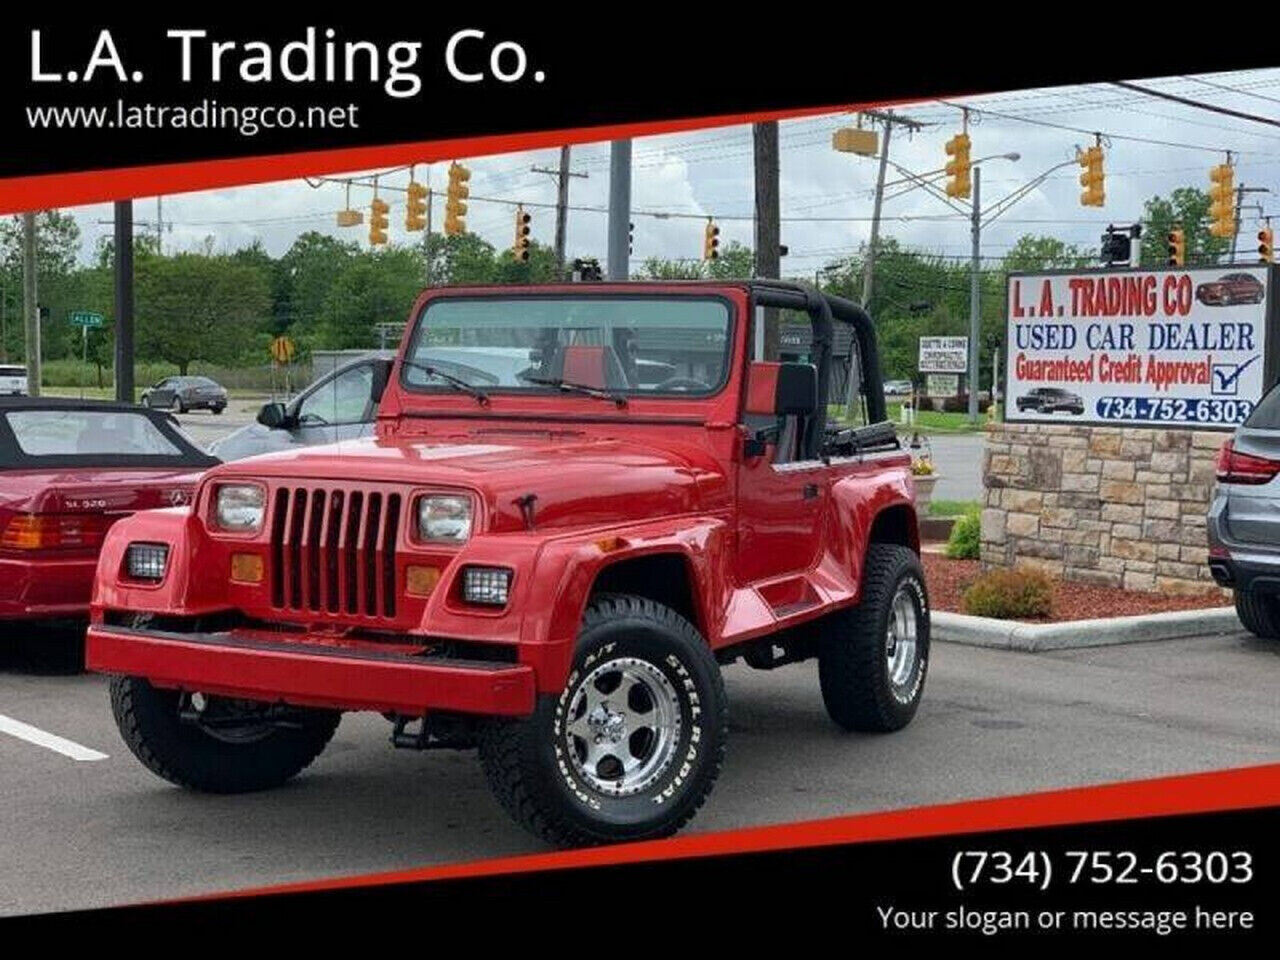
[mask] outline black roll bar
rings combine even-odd
[[[863,391],[867,400],[868,423],[878,423],[886,420],[883,386],[875,332],[870,316],[861,306],[851,300],[819,292],[815,289],[784,281],[756,280],[751,282],[753,306],[798,310],[806,312],[811,320],[813,361],[818,373],[819,410],[810,420],[804,439],[804,451],[807,458],[815,458],[819,455],[825,431],[833,344],[833,319],[850,324],[857,341],[862,362]]]

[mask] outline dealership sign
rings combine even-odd
[[[1008,289],[1006,419],[1127,425],[1230,426],[1244,421],[1268,386],[1267,334],[1272,294],[1268,266],[1202,268],[1010,275]]]
[[[918,371],[922,373],[965,373],[968,367],[968,337],[958,336],[921,336],[919,340]]]

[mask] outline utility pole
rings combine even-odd
[[[632,141],[627,139],[612,141],[610,147],[610,178],[608,220],[607,276],[610,281],[627,280],[629,276],[629,247],[632,165]]]
[[[134,329],[133,208],[132,200],[123,200],[114,203],[115,346],[114,355],[115,389],[117,401],[134,403]]]
[[[970,311],[968,369],[969,373],[968,394],[968,417],[971,424],[978,423],[978,387],[980,319],[980,253],[981,219],[980,190],[981,166],[973,165],[972,169],[971,258]]]
[[[778,125],[777,120],[753,124],[753,150],[755,197],[754,275],[758,278],[780,279],[780,171]],[[778,312],[776,308],[766,307],[763,312],[763,356],[756,359],[776,360],[779,349]]]
[[[430,287],[433,282],[434,271],[433,266],[433,256],[431,246],[433,211],[433,203],[434,191],[428,186],[425,198],[426,211],[425,216],[424,241],[423,247],[425,254],[425,286]]]
[[[156,202],[156,239],[157,243],[156,248],[157,255],[163,255],[162,245],[163,227],[164,223],[163,218],[162,204],[163,198],[157,195]]]
[[[27,325],[27,393],[34,397],[40,396],[40,304],[36,297],[36,213],[29,211],[22,215],[22,314]]]
[[[868,246],[864,264],[861,294],[861,303],[864,309],[869,309],[873,287],[874,265],[879,239],[880,224],[891,135],[894,125],[903,126],[913,133],[921,128],[922,124],[909,117],[889,111],[868,110],[860,112],[857,130],[838,131],[832,145],[841,152],[851,152],[867,156],[874,155],[874,137],[868,145],[863,142],[870,135],[862,131],[862,119],[881,123],[885,129],[883,139],[879,146],[879,163]],[[854,142],[843,142],[841,133],[857,136]]]
[[[37,293],[36,225],[34,212],[27,212],[23,215],[23,286],[27,375],[29,396],[40,396],[42,383],[41,370],[41,334]]]
[[[548,174],[557,180],[556,224],[555,229],[555,255],[558,268],[563,274],[565,259],[569,182],[570,177],[587,178],[588,174],[584,172],[571,172],[570,167],[570,146],[564,145],[560,148],[559,167],[555,170],[545,167],[532,167],[532,172]]]

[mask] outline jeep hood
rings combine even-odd
[[[615,439],[497,434],[447,439],[409,438],[371,438],[255,456],[216,468],[206,476],[209,481],[232,477],[261,478],[275,486],[294,481],[340,482],[354,488],[368,483],[471,489],[486,501],[490,531],[524,529],[524,519],[516,500],[533,494],[536,527],[598,525],[710,509],[725,502],[727,481],[712,456],[693,446],[677,450]]]

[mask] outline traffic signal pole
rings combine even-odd
[[[972,169],[971,248],[970,310],[968,367],[969,373],[968,396],[968,417],[971,424],[978,423],[978,384],[980,321],[980,249],[981,227],[980,180],[981,167],[975,165]]]

